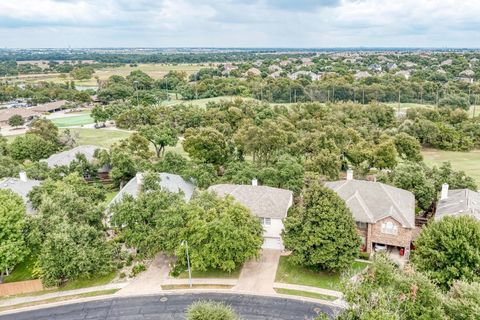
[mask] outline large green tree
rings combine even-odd
[[[448,289],[456,279],[468,282],[480,280],[480,222],[473,217],[465,216],[458,217],[446,217],[438,221],[432,222],[423,229],[420,235],[415,242],[416,250],[413,250],[412,261],[418,270],[423,271],[444,289]]]
[[[292,252],[290,258],[293,263],[314,269],[335,271],[347,269],[351,265],[358,253],[360,244],[352,214],[346,206],[345,202],[333,191],[314,182],[304,193],[302,203],[290,211],[285,223],[285,230],[283,236],[285,247]]]
[[[18,195],[9,190],[0,189],[0,283],[2,283],[4,275],[10,273],[16,265],[22,261],[28,254],[29,250],[24,239],[26,223],[26,208],[22,198]]]
[[[177,131],[169,124],[163,124],[161,125],[151,125],[140,128],[140,134],[153,144],[155,148],[157,157],[163,156],[166,146],[175,146],[178,141]]]
[[[37,161],[48,158],[51,155],[56,152],[57,146],[53,143],[49,141],[45,140],[41,137],[37,135],[33,134],[28,134],[24,136],[17,136],[9,146],[9,153],[13,159],[18,160],[27,160]]]
[[[204,271],[210,269],[218,269],[230,272],[240,266],[249,259],[258,257],[263,241],[263,229],[258,219],[251,214],[249,210],[236,202],[231,198],[222,199],[211,193],[204,192],[191,201],[187,214],[185,227],[182,233],[182,239],[188,242],[191,265],[193,269]],[[186,266],[185,246],[178,246],[176,252],[180,264]]]
[[[210,127],[204,127],[206,128],[193,129],[189,129],[185,132],[183,146],[186,152],[193,158],[208,163],[216,165],[221,165],[227,162],[231,154],[231,150],[226,137],[222,133],[215,129]]]

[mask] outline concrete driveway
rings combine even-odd
[[[243,292],[264,293],[275,293],[273,286],[281,252],[280,250],[268,249],[263,249],[260,258],[257,260],[253,260],[248,262],[244,265],[239,278],[238,283],[234,290]]]

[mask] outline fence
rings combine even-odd
[[[8,283],[0,284],[0,297],[34,292],[43,290],[44,288],[42,284],[41,280],[31,280],[27,281],[24,281]]]

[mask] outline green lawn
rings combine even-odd
[[[329,301],[333,301],[337,299],[336,297],[322,294],[304,291],[295,290],[279,288],[274,288],[275,291],[280,294],[291,295],[299,296],[317,299],[325,300]]]
[[[91,114],[83,114],[81,115],[71,116],[67,117],[59,118],[52,119],[52,122],[60,128],[75,126],[80,126],[94,123],[94,119],[89,115]]]
[[[288,257],[281,256],[275,280],[276,282],[293,284],[309,286],[323,288],[336,291],[340,290],[341,280],[341,274],[324,272],[318,272],[290,263]],[[352,265],[352,272],[359,272],[367,267],[370,264],[355,261]]]
[[[476,150],[468,152],[463,152],[447,151],[432,149],[424,149],[422,152],[426,164],[430,166],[436,165],[438,166],[447,161],[451,162],[453,168],[457,170],[461,170],[465,171],[468,175],[475,179],[478,185],[480,186],[480,150]]]
[[[106,193],[106,198],[105,203],[108,204],[109,204],[118,193],[120,191],[111,191]]]
[[[238,268],[231,272],[227,272],[220,270],[216,270],[198,271],[192,270],[192,278],[223,278],[234,279],[239,277],[241,271],[241,267],[238,267]],[[188,272],[189,271],[185,271],[180,274],[177,278],[185,279],[189,277]]]
[[[77,289],[95,286],[105,285],[111,282],[116,276],[116,271],[115,271],[103,276],[98,276],[90,278],[82,279],[78,279],[70,281],[69,281],[63,286],[58,289],[61,291],[72,290]]]
[[[29,280],[36,279],[33,274],[33,271],[36,260],[33,256],[28,256],[22,263],[18,264],[10,275],[4,278],[4,282],[6,283],[11,282],[24,281]]]
[[[131,134],[130,132],[124,131],[115,130],[97,129],[75,128],[70,130],[71,132],[75,132],[79,134],[78,145],[95,145],[101,147],[110,147],[114,143],[122,139],[128,138]]]

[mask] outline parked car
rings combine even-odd
[[[382,251],[386,251],[387,248],[386,245],[382,244],[375,244],[375,251],[377,252]]]

